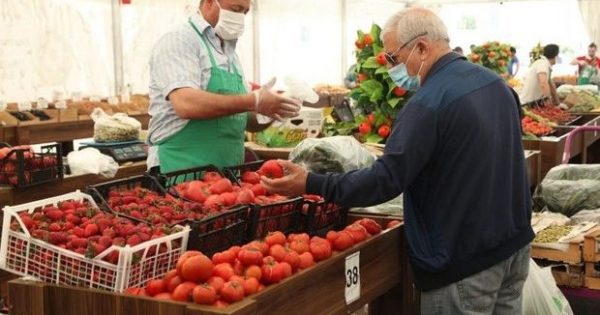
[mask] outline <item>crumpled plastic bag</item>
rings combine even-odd
[[[535,191],[533,198],[536,208],[541,209],[546,208],[553,212],[559,212],[569,217],[584,209],[593,209],[600,208],[600,165],[561,165],[551,169]]]
[[[334,136],[325,138],[308,138],[299,143],[289,155],[291,161],[302,166],[311,172],[322,174],[330,172],[338,173],[342,173],[371,166],[376,159],[375,155],[363,146],[354,138],[350,136]]]
[[[97,107],[93,111],[91,115],[90,115],[94,122],[94,140],[97,142],[120,142],[138,140],[140,132],[142,126],[140,122],[124,113],[117,113],[111,116],[105,113],[102,109]]]
[[[574,315],[569,303],[558,287],[552,275],[550,267],[541,268],[536,264],[534,260],[530,258],[529,263],[529,273],[524,285],[523,292],[523,314],[532,315]]]
[[[115,176],[119,168],[118,163],[111,157],[103,154],[98,150],[94,148],[85,148],[85,149],[70,152],[67,156],[68,164],[72,174],[73,175],[94,174],[102,176],[106,178],[111,178]]]
[[[572,222],[577,224],[585,222],[593,222],[599,224],[600,224],[600,207],[599,209],[591,210],[581,210],[571,217]]]

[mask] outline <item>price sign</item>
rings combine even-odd
[[[345,277],[346,281],[345,286],[345,296],[346,304],[348,305],[360,298],[360,293],[361,289],[360,284],[360,251],[359,251],[346,257],[345,262]]]

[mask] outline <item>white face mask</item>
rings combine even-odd
[[[218,1],[216,1],[218,7],[220,8],[219,19],[215,27],[215,31],[222,39],[227,40],[233,40],[239,38],[243,34],[245,26],[245,14],[235,12],[221,8],[221,7]]]

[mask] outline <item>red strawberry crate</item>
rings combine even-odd
[[[167,193],[157,179],[148,175],[141,175],[123,179],[117,180],[89,186],[87,191],[102,208],[115,214],[121,216],[134,220],[154,224],[164,223],[167,224],[181,224],[188,220],[196,220],[205,217],[209,212],[200,204],[179,199],[174,197]]]
[[[348,209],[331,202],[327,202],[324,200],[310,200],[305,197],[300,214],[300,230],[304,231],[310,235],[322,235],[330,230],[338,230],[345,226],[348,218]]]
[[[235,207],[236,208],[212,215],[202,220],[189,222],[187,224],[191,227],[188,245],[188,250],[198,250],[207,255],[211,255],[235,245],[240,245],[248,242],[248,237],[251,224],[250,216],[251,212],[248,206]]]
[[[299,225],[299,216],[303,201],[303,197],[297,197],[280,201],[275,203],[262,205],[256,204],[252,205],[252,223],[249,239],[259,239],[265,237],[269,232],[280,231],[286,234],[298,231]]]
[[[171,234],[156,237],[133,246],[127,245],[123,247],[114,244],[90,258],[83,254],[54,245],[45,240],[52,241],[52,237],[42,239],[34,237],[33,232],[39,234],[40,229],[29,232],[28,227],[31,223],[23,220],[23,212],[30,214],[43,213],[44,209],[51,207],[61,208],[66,203],[79,204],[83,211],[94,211],[101,212],[91,196],[78,191],[68,194],[16,206],[3,207],[4,217],[0,250],[0,268],[24,276],[31,276],[45,282],[122,292],[125,288],[133,286],[143,286],[150,279],[161,277],[174,267],[179,257],[187,247],[189,227],[174,226]],[[103,260],[114,255],[114,263]],[[49,210],[44,215],[46,219],[52,217]],[[88,251],[95,248],[90,240]],[[126,221],[134,225],[128,219],[120,218]]]
[[[0,184],[8,184],[20,188],[28,187],[55,181],[63,178],[64,174],[62,155],[62,148],[59,143],[42,146],[40,152],[34,152],[30,146],[25,146],[11,147],[5,143],[0,143]]]

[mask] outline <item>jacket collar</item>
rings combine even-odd
[[[427,80],[438,72],[447,65],[452,62],[459,59],[466,60],[467,60],[465,56],[459,54],[454,52],[450,52],[438,59],[431,68],[427,76],[422,83],[423,86]]]

